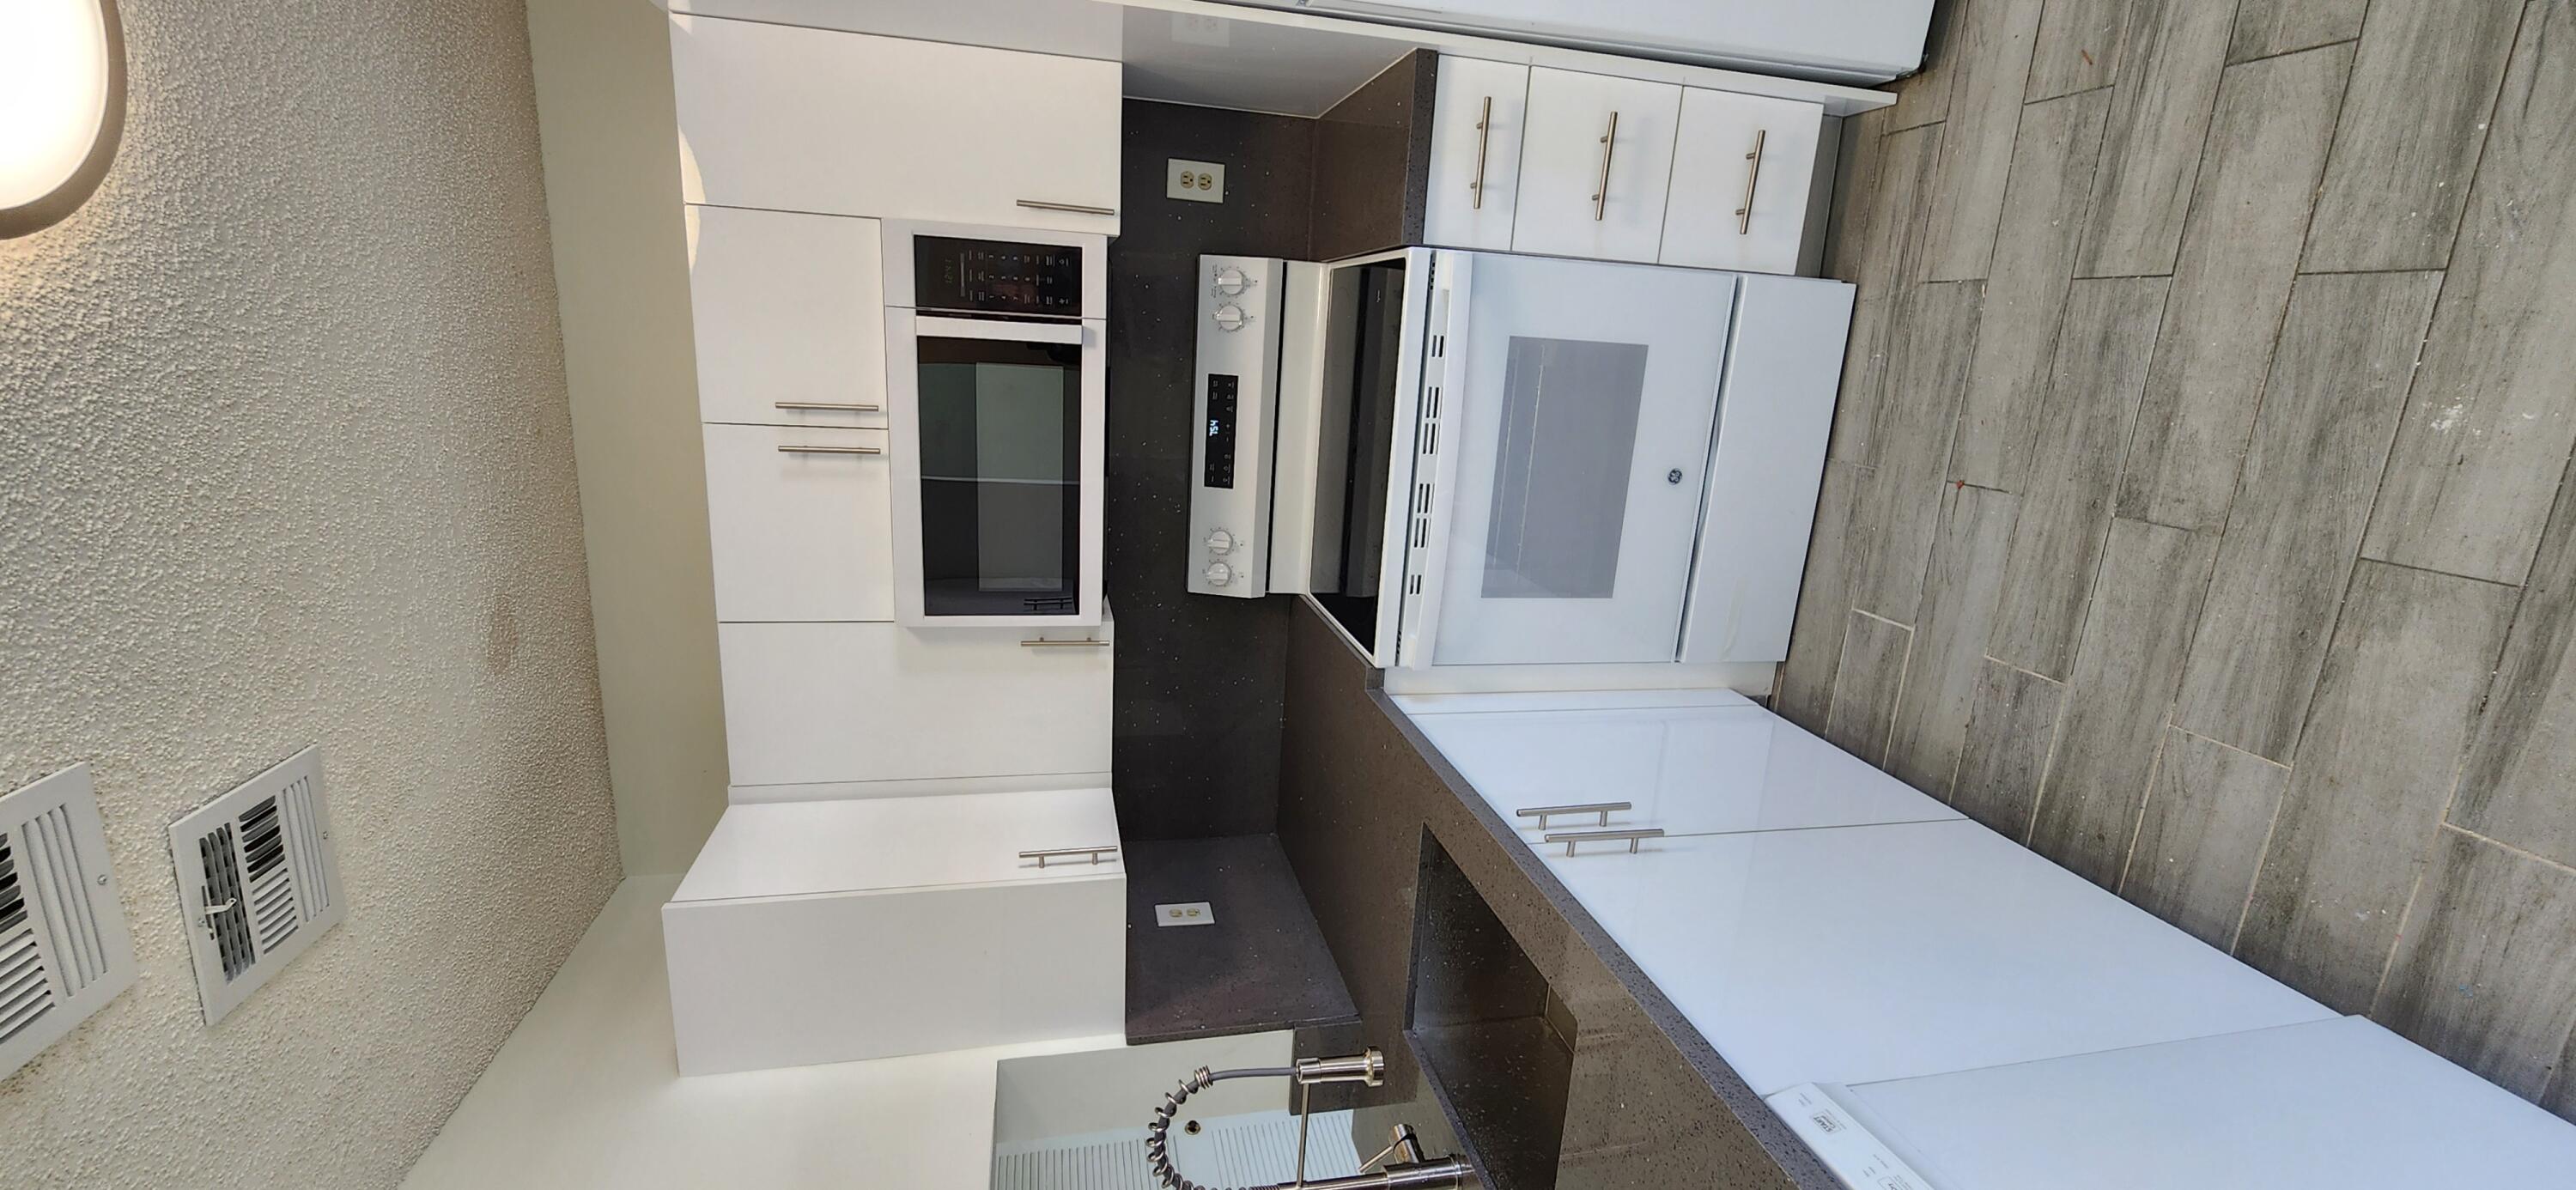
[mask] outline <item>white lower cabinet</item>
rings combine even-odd
[[[889,471],[885,430],[709,424],[704,427],[711,547],[718,621],[879,621],[892,619],[894,599]]]
[[[1783,274],[1796,272],[1809,225],[1809,196],[1822,130],[1823,108],[1813,103],[1689,87],[1684,92],[1659,259],[1665,264]]]
[[[741,786],[1109,772],[1113,624],[1105,615],[1102,625],[1086,629],[907,629],[891,623],[726,623],[718,628],[732,783]]]
[[[863,1059],[1030,1041],[1119,1034],[1123,1030],[1126,883],[1110,789],[1063,789],[731,806],[662,914],[679,1070],[692,1075]],[[1040,860],[1023,851],[1103,849]]]
[[[1673,84],[1535,67],[1531,69],[1511,247],[1522,253],[1647,262],[1658,260],[1682,88]]]

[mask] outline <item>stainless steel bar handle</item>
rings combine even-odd
[[[1024,647],[1040,648],[1047,647],[1106,647],[1111,643],[1107,640],[1096,638],[1083,638],[1063,639],[1042,637],[1033,639],[1024,639],[1019,643]]]
[[[1635,828],[1631,829],[1548,833],[1543,836],[1543,841],[1549,843],[1565,843],[1567,856],[1575,855],[1577,844],[1590,841],[1627,841],[1629,853],[1639,852],[1639,842],[1644,839],[1664,837],[1665,831],[1661,828]]]
[[[1607,129],[1600,139],[1602,150],[1599,183],[1593,196],[1595,221],[1603,221],[1606,207],[1606,199],[1615,149],[1615,138],[1620,114],[1615,110],[1610,113]]]
[[[1485,96],[1480,117],[1475,126],[1478,133],[1478,144],[1474,177],[1470,187],[1472,199],[1471,209],[1481,209],[1488,154],[1488,146],[1493,100],[1492,96]]]
[[[1096,865],[1100,863],[1102,854],[1115,853],[1121,849],[1116,845],[1095,847],[1079,847],[1025,850],[1017,852],[1020,859],[1035,859],[1039,868],[1046,868],[1048,860],[1087,855],[1091,864]]]
[[[846,403],[791,401],[774,402],[774,407],[781,410],[796,410],[866,412],[882,412],[882,405],[873,403]]]
[[[1105,216],[1114,216],[1118,213],[1115,208],[1027,199],[1016,199],[1018,207],[1039,210]]]
[[[1748,177],[1742,205],[1736,213],[1739,220],[1739,235],[1749,235],[1750,222],[1767,134],[1767,130],[1757,130],[1756,142],[1752,150],[1745,156],[1749,162]]]
[[[1540,829],[1546,829],[1548,818],[1556,815],[1594,813],[1599,814],[1599,825],[1606,828],[1609,821],[1609,813],[1616,811],[1627,811],[1633,809],[1633,803],[1626,801],[1583,803],[1520,808],[1513,811],[1516,817],[1536,817]]]
[[[875,455],[884,453],[882,448],[873,446],[836,446],[789,444],[780,444],[776,449],[782,453],[801,454],[864,455]]]

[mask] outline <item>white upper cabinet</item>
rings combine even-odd
[[[713,423],[884,427],[885,373],[880,230],[876,220],[716,207],[688,208],[692,308],[702,421]]]
[[[1532,67],[1517,200],[1513,216],[1512,250],[1527,253],[1650,262],[1658,259],[1682,90],[1678,85]]]
[[[1425,231],[1428,244],[1494,250],[1511,249],[1530,71],[1528,66],[1443,56],[1437,65]]]
[[[1119,63],[715,18],[672,16],[672,52],[685,201],[712,205],[1114,234],[1117,230],[1122,69]]]
[[[1659,260],[1666,264],[1785,274],[1796,272],[1809,220],[1809,195],[1822,128],[1823,108],[1813,103],[1689,87],[1684,93]]]
[[[889,469],[884,430],[706,424],[703,428],[717,617],[719,621],[881,621],[893,619],[893,575]]]

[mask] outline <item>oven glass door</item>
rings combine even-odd
[[[1311,567],[1306,588],[1310,598],[1379,666],[1393,664],[1401,611],[1409,506],[1401,494],[1411,491],[1426,329],[1424,318],[1430,281],[1430,251],[1411,249],[1332,265],[1325,273],[1327,298],[1316,405],[1313,504],[1308,526]]]
[[[924,619],[1074,617],[1084,614],[1086,564],[1096,565],[1096,552],[1085,550],[1085,509],[1098,498],[1085,490],[1087,432],[1085,327],[1079,323],[1023,323],[924,317],[913,320],[907,438],[917,526],[919,612]]]
[[[1420,625],[1409,626],[1404,664],[1467,664],[1669,662],[1675,660],[1704,490],[1736,280],[1715,272],[1475,253],[1440,253],[1433,308],[1445,310],[1444,349],[1425,385],[1443,396],[1425,418],[1424,438],[1441,443],[1422,462],[1436,477],[1434,516],[1413,567],[1425,578]]]

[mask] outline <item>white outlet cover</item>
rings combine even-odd
[[[1179,200],[1213,203],[1223,203],[1225,194],[1225,165],[1219,163],[1167,158],[1167,197]]]
[[[1178,927],[1216,925],[1211,903],[1206,902],[1159,904],[1155,906],[1157,927]]]

